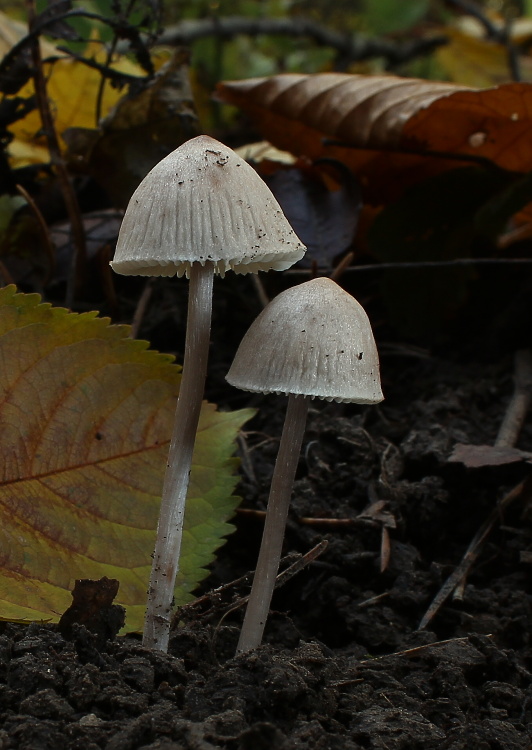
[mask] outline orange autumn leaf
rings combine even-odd
[[[325,73],[315,75],[293,74],[221,83],[218,87],[219,97],[224,101],[238,106],[250,114],[263,135],[277,147],[312,159],[328,157],[342,161],[359,175],[368,199],[380,202],[394,198],[407,186],[450,168],[467,165],[473,160],[484,159],[504,169],[525,172],[532,169],[532,141],[529,136],[532,123],[532,85],[519,83],[506,84],[490,89],[479,90],[455,84],[385,76],[368,76],[339,73]]]

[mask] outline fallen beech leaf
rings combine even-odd
[[[450,462],[462,463],[469,468],[476,468],[488,466],[498,466],[527,460],[529,463],[532,458],[532,454],[517,449],[512,447],[497,447],[489,445],[476,445],[462,444],[458,443],[455,446],[451,455],[448,460]]]
[[[55,620],[70,605],[70,593],[76,579],[111,577],[121,582],[117,602],[126,608],[126,630],[141,629],[166,458],[180,376],[170,356],[147,350],[147,342],[128,339],[128,326],[113,326],[93,313],[76,314],[40,303],[38,295],[16,294],[14,286],[0,290],[0,447],[3,459],[0,469],[0,614],[3,619]],[[233,446],[236,431],[251,412],[218,413],[213,404],[204,404],[193,462],[180,571],[176,586],[176,602],[187,602],[230,527],[226,522],[236,507]]]
[[[326,156],[342,161],[359,175],[368,199],[379,202],[397,196],[405,186],[452,167],[464,166],[467,162],[443,157],[448,154],[487,159],[507,170],[521,172],[532,171],[532,143],[530,136],[532,121],[532,88],[529,84],[513,83],[486,90],[477,90],[455,84],[385,76],[368,76],[339,73],[325,73],[316,75],[294,74],[219,83],[218,97],[247,111],[263,135],[277,147],[315,159]]]

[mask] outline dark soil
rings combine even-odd
[[[254,567],[262,528],[262,519],[285,408],[284,398],[245,395],[228,388],[222,379],[239,338],[259,308],[250,284],[232,282],[220,299],[214,323],[209,397],[228,409],[251,404],[260,410],[240,442],[243,504],[235,520],[237,530],[227,542],[202,589],[201,605],[183,610],[168,656],[145,649],[135,635],[101,642],[83,626],[73,626],[66,641],[55,626],[3,624],[0,633],[0,750],[148,750],[269,750],[530,750],[532,746],[531,556],[532,532],[526,489],[509,504],[485,540],[457,596],[448,598],[423,631],[417,628],[432,601],[497,503],[531,473],[526,462],[472,469],[447,461],[455,443],[493,444],[512,390],[512,352],[478,335],[476,317],[465,318],[460,348],[452,331],[425,351],[393,339],[385,324],[376,330],[381,352],[385,403],[369,408],[316,402],[312,406],[286,537],[285,552],[304,554],[326,539],[328,549],[276,591],[265,644],[253,653],[233,657],[243,608],[230,606],[249,590],[244,581],[214,596],[209,591],[238,579]],[[182,330],[183,299],[176,304],[168,281],[156,290],[165,313],[148,313],[141,334],[168,351]],[[526,424],[517,447],[532,452],[532,425]],[[138,287],[128,287],[133,306]]]

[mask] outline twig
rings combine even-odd
[[[137,336],[148,305],[154,290],[155,282],[155,278],[150,278],[146,283],[139,299],[133,316],[129,337],[132,338],[136,338]]]
[[[527,413],[532,395],[532,353],[528,350],[520,350],[515,353],[514,362],[514,392],[507,408],[493,447],[499,449],[514,448]],[[465,573],[455,587],[453,594],[453,600],[463,600],[467,577]]]
[[[112,68],[107,64],[102,64],[90,58],[85,57],[65,47],[57,46],[58,51],[66,53],[73,59],[82,64],[101,73],[104,79],[108,79],[116,86],[121,86],[126,84],[131,85],[144,83],[148,80],[146,76],[139,76],[121,72]],[[99,122],[99,117],[96,123],[96,126]]]
[[[25,48],[30,46],[39,41],[39,37],[58,22],[80,17],[90,20],[95,20],[110,27],[117,33],[124,35],[128,31],[134,39],[128,41],[127,45],[128,49],[137,45],[141,44],[140,36],[134,26],[124,27],[123,23],[115,21],[99,14],[90,12],[81,8],[76,8],[63,13],[45,17],[35,15],[35,8],[30,18],[34,19],[29,24],[28,34],[21,38],[16,44],[12,46],[0,62],[0,76],[7,74]],[[72,51],[67,49],[66,54],[70,56]],[[131,77],[125,74],[125,80]],[[146,71],[151,75],[153,70]],[[87,62],[86,57],[81,60]],[[33,1],[29,0],[33,7]],[[132,40],[136,44],[131,44]],[[17,93],[12,91],[8,93]]]
[[[496,42],[506,47],[509,71],[512,80],[518,82],[522,80],[520,68],[518,51],[512,42],[511,37],[511,30],[512,18],[507,14],[504,26],[497,25],[489,17],[476,3],[469,0],[446,0],[448,5],[452,6],[475,18],[485,29],[487,38]]]
[[[499,520],[504,509],[517,497],[521,494],[528,480],[525,480],[504,497],[492,511],[471,542],[463,557],[461,562],[444,584],[434,599],[421,622],[419,629],[425,627],[450,595],[454,593],[454,599],[462,599],[465,588],[465,584],[471,568],[480,553],[484,542],[491,532],[495,524]],[[506,448],[515,446],[529,406],[532,395],[532,352],[528,350],[520,350],[515,353],[514,364],[514,392],[507,408],[495,442],[495,448]]]
[[[428,608],[419,625],[419,630],[425,629],[446,600],[463,579],[467,577],[474,563],[478,557],[485,541],[501,516],[514,500],[521,497],[526,498],[532,497],[532,479],[528,478],[520,483],[506,494],[489,515],[471,541],[461,561],[445,582]]]
[[[382,593],[366,599],[361,602],[356,604],[356,608],[363,609],[372,606],[391,595],[391,591],[386,591]]]
[[[509,14],[507,14],[506,19],[503,38],[503,42],[507,51],[508,64],[511,80],[515,82],[521,82],[522,80],[519,51],[512,42],[511,35],[511,28],[513,20]]]
[[[398,652],[394,652],[369,659],[364,660],[359,662],[357,666],[369,664],[389,658],[406,656],[408,657],[417,655],[421,652],[425,651],[431,648],[441,647],[453,643],[468,642],[470,637],[466,636],[464,637],[453,638],[425,644]],[[492,638],[492,634],[488,634],[486,638]]]
[[[488,37],[500,41],[500,36],[501,30],[483,11],[476,3],[469,0],[446,0],[447,5],[453,6],[457,9],[475,18],[484,28]]]
[[[434,49],[447,43],[448,39],[443,36],[412,40],[401,43],[387,39],[375,39],[349,33],[342,33],[329,29],[310,19],[302,18],[274,18],[220,17],[215,18],[186,20],[163,31],[158,40],[159,45],[185,45],[207,36],[217,36],[223,39],[230,39],[238,35],[258,36],[263,35],[275,35],[295,37],[307,37],[313,40],[316,44],[333,48],[348,62],[359,61],[381,56],[394,65],[401,64],[419,56],[430,54]]]
[[[102,74],[98,89],[95,111],[95,127],[98,127],[100,122],[102,110],[103,98],[106,82],[106,76]],[[109,68],[113,58],[118,42],[118,37],[115,30],[112,42],[107,51],[105,67]],[[124,15],[127,19],[128,18],[134,6],[135,0],[130,0]]]
[[[46,137],[52,165],[54,166],[71,224],[74,248],[71,270],[67,281],[66,306],[72,308],[76,288],[86,262],[86,246],[84,230],[77,198],[69,177],[62,155],[47,94],[46,85],[38,36],[34,36],[32,40],[31,50],[34,70],[33,74],[37,103],[41,118],[44,132]],[[28,23],[31,34],[34,28],[36,17],[35,0],[27,0]]]
[[[532,394],[532,350],[520,350],[515,353],[514,364],[514,392],[509,403],[495,442],[495,447],[513,447],[516,443],[530,405]]]
[[[255,485],[257,484],[257,478],[255,473],[252,459],[245,435],[241,432],[236,439],[240,450],[240,454],[242,469],[250,482]]]
[[[532,258],[475,258],[459,258],[450,260],[432,261],[379,263],[350,266],[343,269],[343,273],[352,272],[363,272],[385,270],[403,270],[433,268],[438,268],[450,266],[489,265],[528,265],[532,264]],[[292,268],[285,270],[284,274],[295,275],[302,275],[309,276],[309,269]]]
[[[251,276],[251,281],[257,294],[260,304],[264,308],[269,304],[270,300],[267,294],[261,279],[258,274],[254,273]]]
[[[172,630],[176,627],[179,621],[185,617],[190,620],[206,604],[211,606],[201,615],[204,619],[215,613],[223,613],[224,618],[229,614],[245,605],[250,597],[247,595],[227,604],[222,601],[224,595],[248,583],[253,577],[255,571],[250,571],[243,576],[227,584],[221,586],[191,602],[178,608],[172,619]],[[282,586],[308,565],[319,557],[327,549],[328,542],[323,540],[305,554],[295,553],[288,554],[281,560],[281,564],[291,563],[287,568],[277,575],[275,583],[276,589]]]
[[[49,263],[45,278],[43,279],[42,284],[45,287],[52,277],[56,267],[56,254],[55,247],[51,238],[48,226],[39,208],[33,198],[22,185],[17,184],[16,189],[24,198],[30,207],[38,223],[40,233],[43,244]]]
[[[340,261],[330,274],[330,278],[334,281],[338,281],[339,279],[349,266],[349,264],[353,261],[354,257],[354,253],[350,250]]]

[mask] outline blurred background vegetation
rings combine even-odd
[[[0,14],[0,174],[0,280],[61,298],[65,284],[67,306],[82,298],[116,316],[119,307],[108,265],[123,210],[134,188],[160,158],[199,132],[208,133],[234,147],[261,139],[261,133],[238,108],[217,101],[213,94],[218,82],[289,73],[315,74],[335,71],[366,75],[389,74],[462,84],[479,89],[515,81],[532,82],[532,0],[256,0],[55,0],[8,0]],[[532,200],[532,181],[519,182],[522,175],[485,165],[458,171],[454,185],[436,175],[411,194],[388,170],[382,181],[400,185],[405,195],[389,206],[351,196],[349,185],[340,183],[350,201],[342,224],[350,243],[332,248],[339,254],[352,245],[356,261],[412,261],[410,246],[415,241],[415,261],[445,262],[477,256],[530,255],[532,211],[521,212],[519,223],[508,219]],[[396,308],[404,315],[406,294],[412,313],[404,329],[431,328],[435,316],[446,322],[465,301],[474,275],[468,267],[447,280],[442,270],[430,277],[440,294],[426,292],[425,307],[438,308],[432,317],[420,305],[418,295],[402,282],[380,286],[390,308],[398,288]],[[324,219],[306,193],[315,189],[316,174],[305,172],[309,164],[297,164],[299,212],[305,204],[304,224]],[[35,74],[35,39],[27,38],[28,20],[40,28],[42,81]],[[339,187],[318,171],[323,207]],[[47,100],[57,139],[55,147],[42,120]],[[497,227],[492,229],[493,198],[501,195]],[[277,153],[273,170],[286,169]],[[479,204],[464,213],[473,197]],[[478,221],[475,212],[488,205]],[[510,101],[509,120],[515,115]]]

